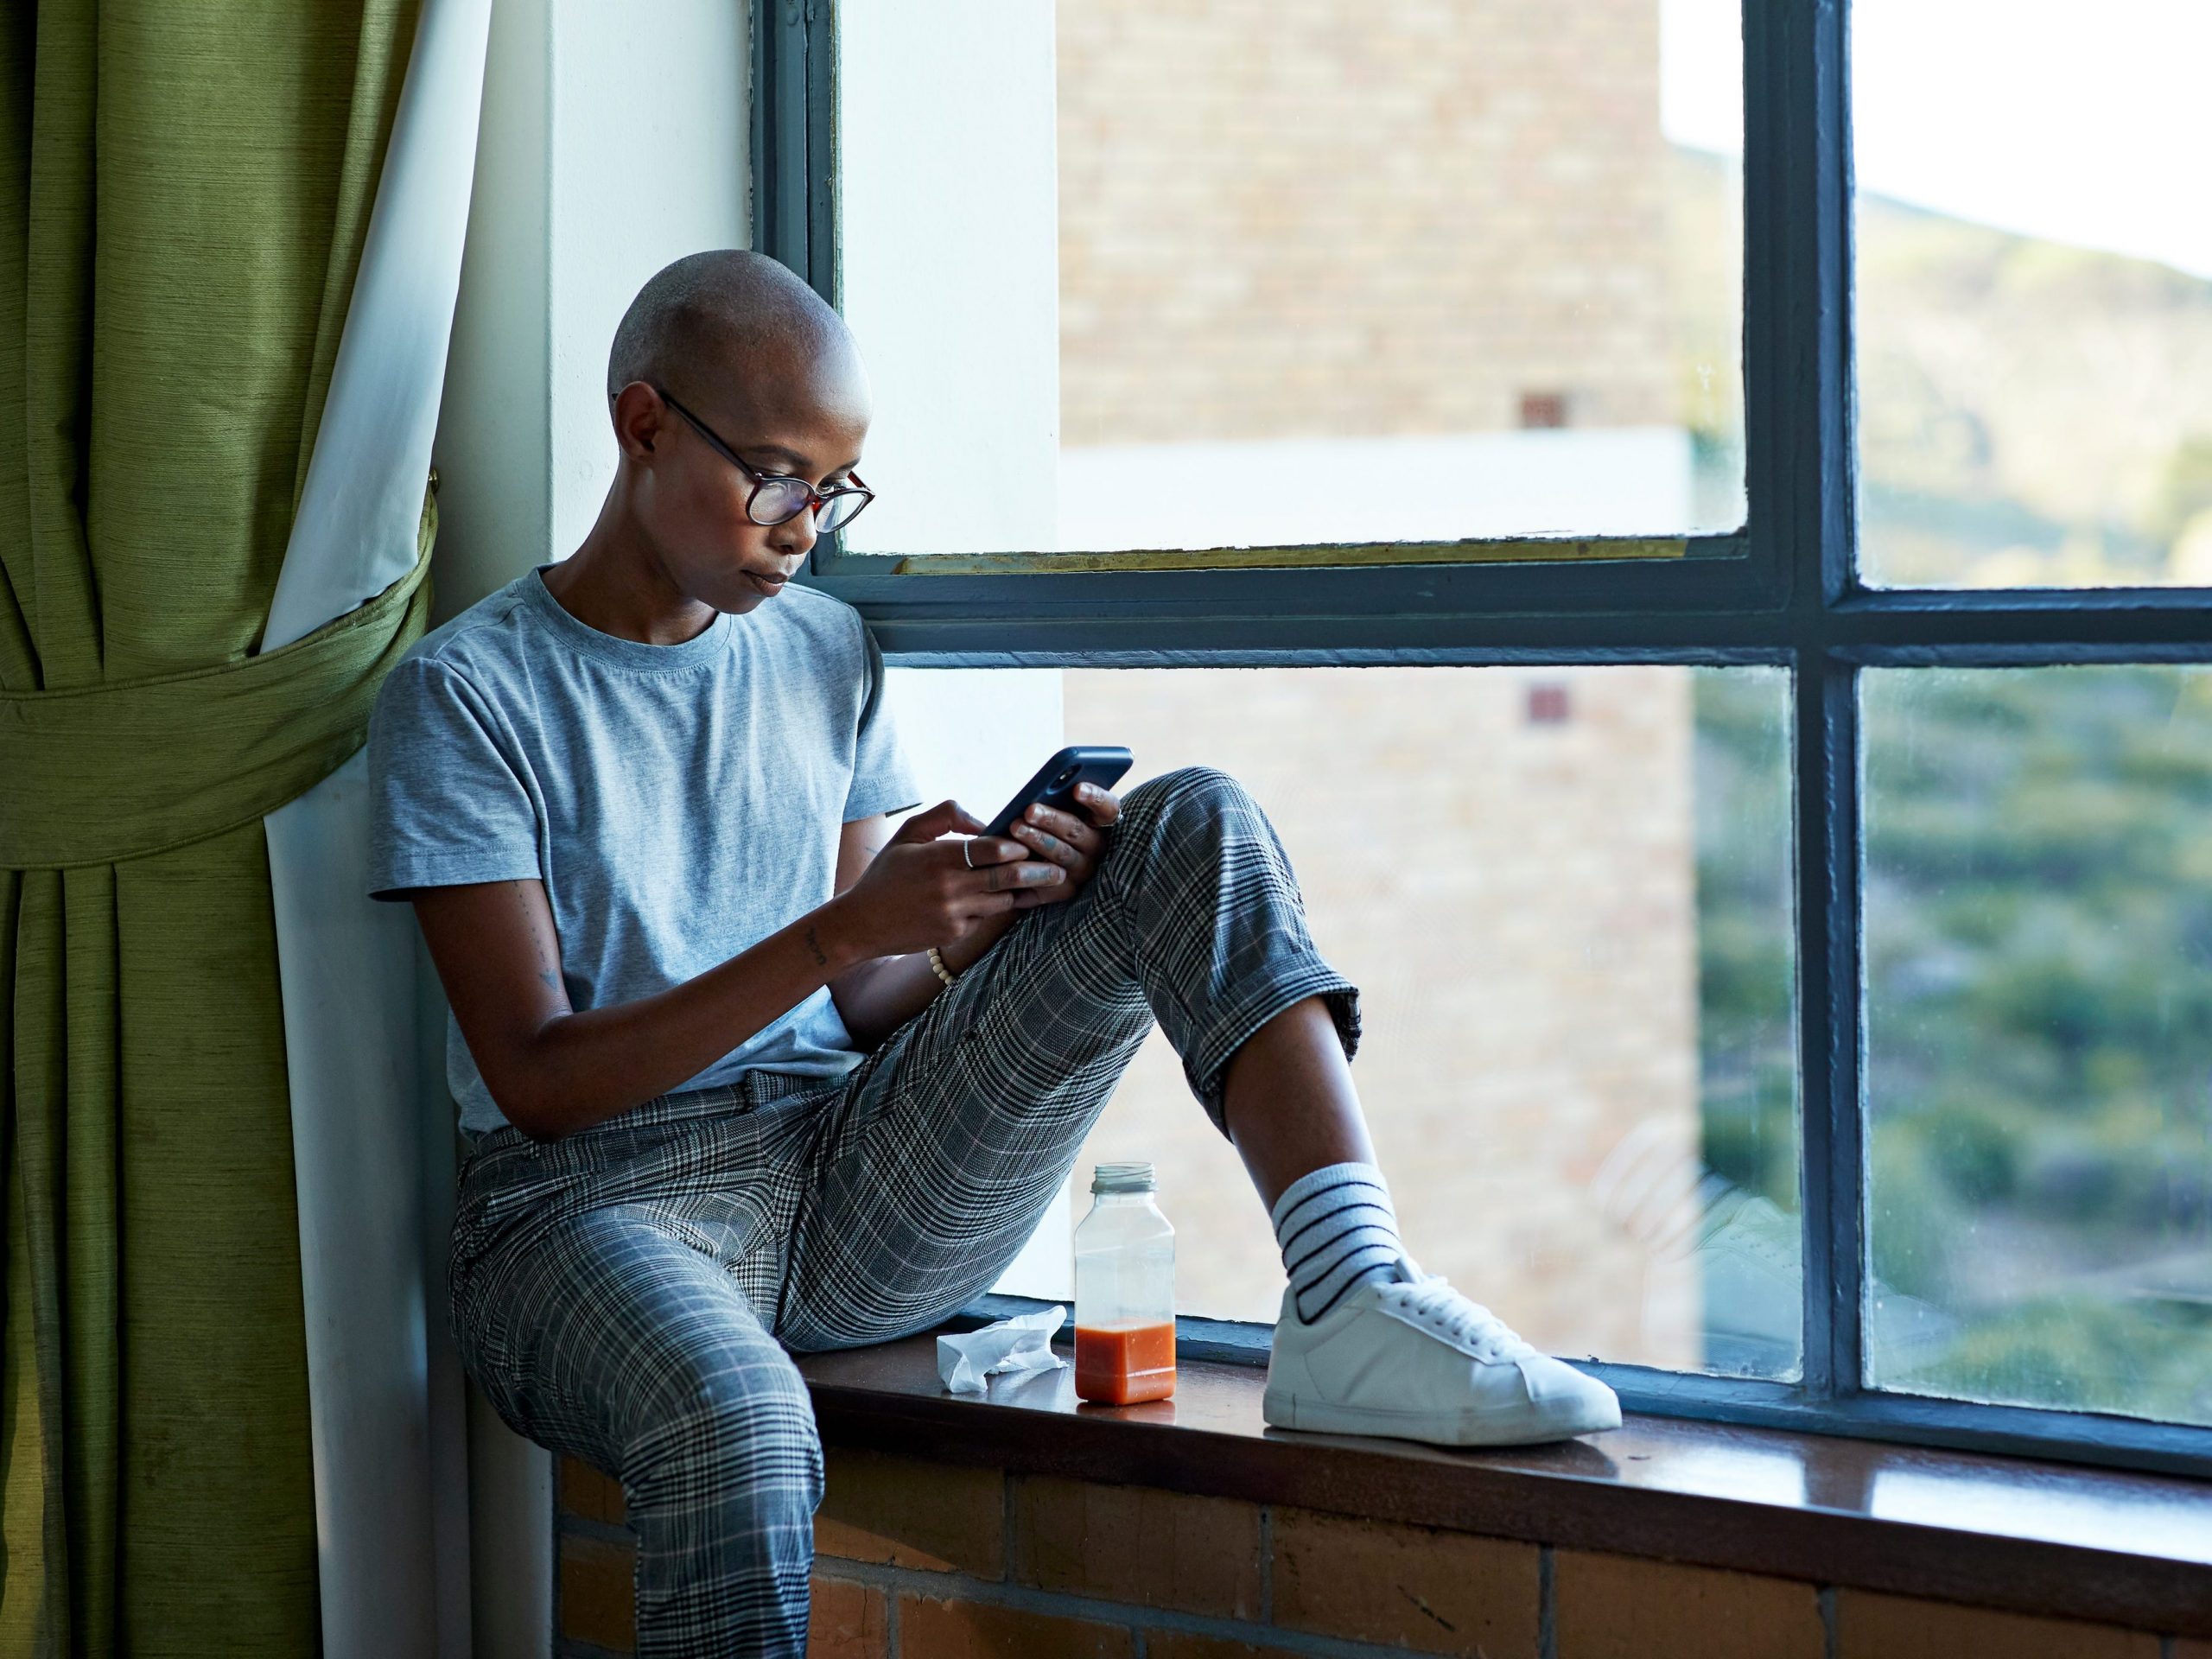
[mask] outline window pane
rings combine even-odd
[[[1070,671],[1063,682],[1069,740],[1126,742],[1140,758],[1135,779],[1201,760],[1234,771],[1260,798],[1290,849],[1320,948],[1362,987],[1366,1033],[1354,1070],[1414,1255],[1554,1352],[1766,1376],[1796,1373],[1801,1330],[1785,676],[1779,671],[1625,667],[1577,670],[1430,669]],[[1265,1216],[1234,1152],[1192,1101],[1171,1049],[1154,1033],[1082,1154],[1077,1194],[1096,1161],[1144,1157],[1159,1165],[1163,1208],[1179,1231],[1177,1294],[1185,1312],[1272,1321],[1283,1279]]]
[[[2212,10],[2197,0],[2047,0],[1998,10],[1980,0],[1854,0],[1852,75],[1857,187],[1857,346],[1863,572],[1874,584],[1984,586],[2212,585],[2212,216],[2203,212],[2202,69],[2212,58]]]
[[[1865,677],[1871,1271],[1867,1376],[1876,1384],[1976,1399],[2212,1422],[2212,672],[2197,668],[2099,666],[2027,670],[1875,671]]]
[[[982,552],[1268,546],[1564,534],[1675,537],[1742,521],[1740,176],[1733,104],[1741,61],[1735,6],[1710,0],[1586,0],[1573,7],[1301,0],[1069,0],[1060,5],[850,0],[840,9],[844,304],[873,361],[880,408],[867,476],[881,493],[853,541],[862,550]]]

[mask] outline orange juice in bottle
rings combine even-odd
[[[1120,1405],[1169,1397],[1175,1389],[1173,1230],[1154,1202],[1154,1168],[1149,1162],[1103,1163],[1094,1169],[1094,1206],[1074,1234],[1076,1389],[1079,1398],[1097,1403]]]

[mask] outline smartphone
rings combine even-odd
[[[1082,815],[1075,804],[1074,790],[1082,782],[1109,789],[1134,764],[1130,750],[1114,746],[1069,746],[1048,760],[982,833],[990,836],[1004,837],[1030,804],[1040,803]]]

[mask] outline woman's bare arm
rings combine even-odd
[[[1068,872],[1013,840],[939,840],[959,813],[950,803],[915,817],[888,838],[857,836],[841,861],[837,896],[767,938],[687,982],[647,998],[577,1012],[566,996],[556,928],[542,881],[534,879],[419,889],[409,893],[460,1029],[495,1103],[515,1128],[537,1139],[554,1139],[612,1117],[685,1083],[822,988],[881,957],[893,963],[854,994],[861,1006],[894,1011],[907,995],[915,968],[936,987],[925,957],[897,962],[932,940],[942,941],[956,964],[970,934],[1003,921],[1037,889],[1063,883]],[[863,1028],[880,1033],[896,1027],[862,1013]]]
[[[826,984],[856,1040],[873,1046],[942,988],[919,950],[933,939],[955,973],[980,957],[1020,908],[1066,898],[1090,872],[1090,861],[1054,835],[1030,825],[1015,832],[1024,839],[944,840],[954,830],[982,827],[948,801],[888,833],[881,817],[848,826],[841,842],[836,897],[772,936],[692,979],[652,996],[578,1013],[566,997],[556,928],[543,882],[534,879],[419,889],[410,895],[457,1023],[495,1103],[518,1130],[551,1140],[606,1120],[682,1085]],[[1072,817],[1051,827],[1075,835]]]
[[[684,1083],[861,960],[867,945],[848,914],[826,906],[702,975],[656,995],[579,1013],[571,1008],[563,982],[558,938],[543,882],[534,879],[421,889],[410,895],[455,1018],[493,1100],[514,1127],[534,1138],[553,1139],[605,1120]]]

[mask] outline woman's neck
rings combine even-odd
[[[657,645],[681,644],[702,633],[715,619],[713,608],[677,591],[643,540],[611,524],[604,513],[574,553],[543,573],[546,588],[567,612],[588,626],[617,638]]]

